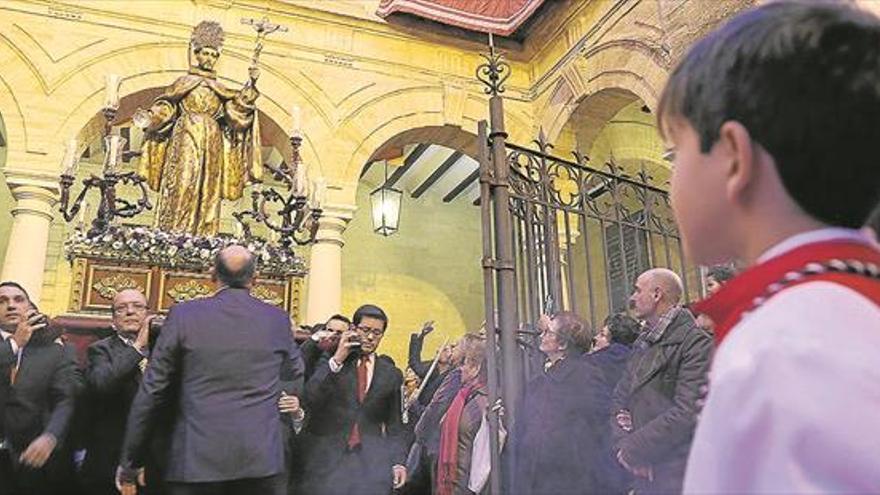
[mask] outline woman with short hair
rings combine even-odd
[[[601,431],[607,428],[610,397],[601,372],[593,363],[583,358],[583,354],[589,347],[591,332],[588,324],[574,313],[565,311],[551,317],[549,325],[542,329],[540,349],[547,357],[545,369],[527,385],[511,437],[512,477],[511,493],[558,494],[578,494],[599,492],[601,488],[597,461],[603,454],[600,443]]]

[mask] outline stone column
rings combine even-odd
[[[8,185],[16,202],[11,211],[13,220],[0,278],[17,282],[25,287],[34,302],[39,302],[43,284],[50,225],[53,218],[53,211],[58,199],[58,186],[54,177],[35,172],[19,172],[7,170],[4,174]]]
[[[342,288],[342,248],[344,244],[343,234],[356,208],[353,206],[331,205],[324,208],[316,235],[316,242],[312,245],[309,268],[306,313],[305,324],[313,324],[323,322],[332,315],[341,312]]]

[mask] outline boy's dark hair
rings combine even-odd
[[[604,326],[607,326],[611,335],[611,342],[617,343],[629,346],[636,340],[640,332],[640,327],[638,321],[624,313],[616,313],[608,316],[604,321]]]
[[[721,125],[726,121],[739,121],[774,159],[785,190],[806,213],[825,223],[858,229],[880,198],[880,171],[876,157],[880,139],[880,31],[880,19],[844,2],[799,1],[774,2],[741,13],[694,45],[672,73],[657,105],[661,133],[669,118],[684,117],[696,131],[705,154],[718,139]]]
[[[256,260],[252,253],[245,264],[240,269],[236,270],[231,269],[227,264],[225,259],[221,256],[222,250],[215,255],[215,272],[217,280],[231,288],[247,288],[249,283],[252,281],[256,273]]]
[[[384,311],[376,305],[366,304],[358,308],[353,315],[352,321],[354,325],[359,325],[363,318],[368,317],[378,319],[384,323],[384,329],[387,329],[388,323],[388,318]]]
[[[724,265],[716,265],[709,268],[706,273],[706,276],[714,279],[717,283],[721,284],[725,283],[730,280],[735,276],[735,271],[731,267]]]

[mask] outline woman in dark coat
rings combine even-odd
[[[588,356],[602,371],[610,390],[609,395],[621,378],[631,352],[631,346],[638,336],[640,329],[639,324],[634,318],[622,313],[617,313],[608,316],[605,320],[603,327],[594,337],[591,352]]]
[[[507,492],[518,494],[553,494],[557,495],[594,493],[602,490],[597,460],[603,454],[600,443],[602,431],[607,428],[610,397],[601,370],[590,361],[582,358],[582,354],[589,347],[590,332],[586,323],[572,312],[561,312],[551,319],[549,327],[542,331],[540,349],[548,357],[544,372],[527,385],[511,439],[512,483]]]
[[[639,323],[633,318],[623,313],[611,314],[605,319],[603,327],[594,337],[592,351],[583,358],[594,363],[601,371],[605,382],[606,392],[610,397],[622,376],[631,353],[631,346],[638,336],[640,329]],[[632,477],[620,465],[612,453],[610,427],[600,430],[601,453],[597,463],[598,471],[598,482],[601,487],[597,492],[606,493],[625,493]]]

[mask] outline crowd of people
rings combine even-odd
[[[782,1],[745,11],[696,44],[673,71],[658,104],[658,124],[675,157],[671,201],[689,257],[706,266],[737,259],[743,271],[714,267],[708,274],[708,299],[684,302],[681,278],[667,268],[651,268],[636,278],[627,313],[611,314],[594,330],[577,314],[563,310],[539,317],[540,366],[530,369],[522,396],[516,398],[516,420],[505,417],[505,403],[488,400],[487,336],[476,328],[425,361],[421,351],[434,326],[430,321],[412,335],[406,376],[380,349],[390,321],[383,309],[366,303],[350,317],[335,314],[298,345],[288,315],[248,294],[257,265],[245,247],[231,246],[218,253],[213,274],[222,288],[212,296],[174,306],[155,339],[145,296],[136,290],[122,290],[113,298],[113,335],[89,346],[85,366],[77,366],[75,355],[17,282],[0,282],[0,494],[411,494],[465,495],[487,493],[490,468],[487,418],[496,414],[501,424],[503,494],[650,493],[875,493],[880,491],[880,426],[874,413],[880,406],[880,250],[876,234],[880,220],[880,169],[875,163],[880,124],[880,19],[843,3]]]

